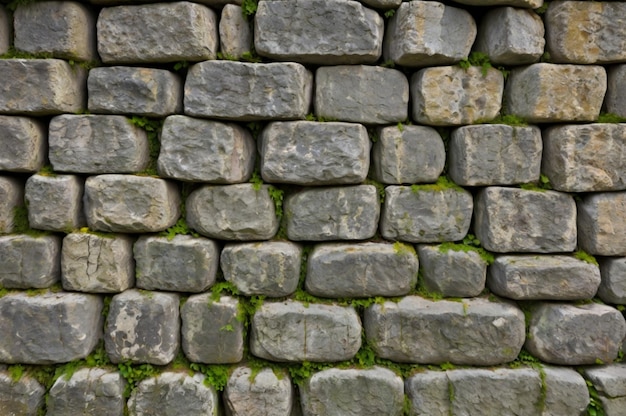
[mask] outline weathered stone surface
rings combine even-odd
[[[133,248],[136,265],[136,286],[141,289],[183,292],[201,292],[206,290],[215,283],[219,259],[219,248],[216,242],[208,239],[194,237],[187,235],[177,235],[172,238],[144,235],[137,240]]]
[[[470,226],[473,206],[471,193],[460,188],[441,188],[436,185],[426,185],[421,188],[405,186],[386,186],[386,193],[380,226],[380,232],[385,239],[398,240],[415,243],[428,243],[433,242],[456,241],[463,239],[467,233]]]
[[[67,362],[83,358],[89,355],[100,339],[103,321],[102,315],[103,303],[99,296],[73,293],[47,293],[31,297],[25,292],[4,295],[0,300],[0,332],[4,335],[0,339],[0,362],[7,363],[38,364],[43,365]]]
[[[411,416],[425,415],[436,416],[448,416],[451,414],[450,405],[449,381],[446,372],[426,370],[415,374],[406,379],[404,388],[411,405],[408,415]]]
[[[179,304],[179,296],[171,293],[139,291],[135,289],[131,289],[114,296],[111,301],[105,327],[104,339],[106,351],[111,361],[115,363],[130,361],[136,363],[146,363],[158,365],[165,365],[171,362],[178,352],[180,339]]]
[[[626,304],[626,257],[620,257],[618,258],[604,258],[599,261],[601,276],[601,282],[598,291],[598,296],[605,302],[613,304]]]
[[[193,191],[189,196],[186,202],[186,219],[189,227],[201,234],[209,237],[224,240],[266,240],[272,238],[278,230],[279,224],[275,214],[275,208],[274,203],[269,194],[269,189],[267,185],[263,185],[257,188],[254,184],[238,184],[225,186],[204,186]]]
[[[454,0],[455,2],[463,4],[478,6],[511,6],[515,7],[536,9],[542,6],[545,0]]]
[[[285,301],[276,303],[266,302],[259,308],[252,318],[251,329],[250,351],[257,357],[274,361],[287,362],[301,361],[322,362],[333,362],[351,359],[358,351],[361,345],[361,323],[358,315],[352,307],[322,304],[305,304],[294,301]]]
[[[500,187],[488,187],[479,191],[475,201],[474,224],[474,232],[485,249],[498,253],[517,252],[537,252],[541,253],[562,252],[572,252],[576,247],[577,238],[576,233],[576,205],[572,196],[567,194],[553,191],[539,191]]]
[[[569,256],[557,255],[505,255],[498,256],[489,270],[487,285],[493,293],[510,299],[521,300],[575,300],[590,299],[594,297],[601,281],[599,266]]]
[[[274,59],[326,65],[375,63],[381,55],[383,35],[383,19],[378,13],[363,6],[358,2],[341,0],[278,0],[260,2],[255,17],[255,29],[254,38],[255,48],[259,55]]]
[[[162,231],[174,225],[180,215],[180,199],[179,192],[175,184],[159,178],[112,174],[88,177],[85,183],[84,205],[86,217],[90,228],[94,230],[109,232],[128,232],[133,233]]]
[[[259,138],[261,159],[260,164],[260,172],[265,181],[271,183],[286,183],[304,185],[358,184],[365,180],[369,169],[370,153],[370,140],[365,127],[359,124],[332,122],[323,123],[304,121],[270,123],[262,132]]]
[[[226,4],[222,10],[219,25],[219,31],[220,51],[225,57],[238,59],[247,53],[251,53],[253,42],[253,34],[249,23],[243,16],[242,8],[233,4]]]
[[[409,84],[405,74],[395,69],[373,66],[342,65],[330,67],[321,67],[317,69],[315,79],[315,94],[314,101],[315,113],[318,117],[353,122],[372,124],[387,124],[400,122],[407,119],[409,96]]]
[[[189,68],[184,89],[184,107],[186,115],[246,121],[274,119],[276,120],[303,119],[310,109],[313,75],[303,66],[296,63],[272,63],[266,64],[223,61],[206,61],[194,65]]]
[[[42,123],[33,118],[10,116],[0,116],[0,144],[3,150],[0,154],[0,170],[14,172],[34,172],[39,170],[44,164],[47,149],[46,144],[46,128]]]
[[[380,208],[377,189],[372,185],[360,185],[351,187],[336,187],[317,189],[306,189],[295,194],[290,195],[285,198],[285,206],[287,235],[290,240],[298,241],[361,240],[373,237],[377,231]]]
[[[47,389],[33,378],[28,376],[22,376],[18,382],[13,379],[8,371],[2,371],[0,374],[0,414],[7,415],[36,415],[43,406],[44,402],[44,396]]]
[[[95,68],[90,71],[87,82],[88,92],[88,108],[90,112],[104,114],[131,114],[140,116],[157,117],[164,116],[182,111],[183,105],[183,84],[179,76],[169,71],[161,69],[115,66]]]
[[[516,358],[524,342],[525,332],[524,315],[521,310],[511,304],[479,298],[465,299],[460,302],[443,300],[433,301],[416,296],[408,296],[397,302],[387,302],[370,306],[364,312],[364,323],[366,338],[378,356],[392,361],[431,364],[439,364],[447,362],[463,365],[496,365],[512,361]]]
[[[573,369],[569,368],[550,366],[541,366],[545,375],[545,401],[542,415],[546,416],[555,415],[584,415],[589,403],[589,394],[586,383],[582,375]]]
[[[361,0],[361,4],[362,3],[376,9],[387,9],[396,8],[401,5],[402,1],[403,0]]]
[[[626,64],[621,65],[617,65],[607,68],[607,89],[604,104],[608,113],[611,113],[626,118]]]
[[[626,250],[626,215],[626,192],[587,194],[581,201],[577,202],[577,212],[578,238],[580,247],[587,252],[594,255],[613,256],[626,256]]]
[[[242,360],[244,347],[243,324],[238,317],[239,309],[239,302],[235,297],[223,296],[218,300],[212,300],[210,293],[191,296],[181,309],[182,329],[182,348],[187,358],[191,361],[212,364],[236,363]]]
[[[600,395],[600,402],[601,400],[603,410],[606,416],[622,416],[624,408],[626,408],[626,397],[612,398],[607,398]]]
[[[367,416],[390,415],[401,415],[404,402],[404,384],[402,378],[389,369],[378,367],[367,369],[337,369],[333,368],[315,373],[300,386],[300,392],[303,416],[326,415]]]
[[[584,375],[591,381],[598,392],[606,396],[613,398],[626,396],[626,364],[620,363],[616,363],[608,365],[589,367],[584,369]]]
[[[64,236],[61,257],[61,268],[63,288],[69,291],[75,291],[101,293],[116,293],[121,292],[133,286],[135,281],[133,254],[132,250],[133,240],[130,236],[121,234],[113,234],[104,236],[88,233],[76,232]]]
[[[270,241],[257,243],[229,244],[224,247],[221,253],[220,264],[226,281],[233,283],[241,294],[248,296],[259,295],[270,297],[277,297],[288,296],[296,290],[299,279],[302,253],[303,249],[300,245],[285,241]]]
[[[24,186],[21,180],[17,178],[5,176],[0,176],[0,234],[10,233],[15,231],[19,224],[16,224],[16,216],[20,213],[17,211],[22,209],[24,204]]]
[[[230,416],[263,416],[271,414],[277,416],[291,416],[293,406],[295,402],[294,390],[287,372],[283,370],[277,374],[271,368],[265,368],[259,371],[253,371],[251,367],[242,366],[235,369],[230,376],[223,395],[225,407]]]
[[[496,117],[500,110],[504,87],[504,77],[500,71],[489,67],[486,72],[480,67],[472,66],[466,69],[457,66],[428,67],[419,71],[411,77],[411,91],[412,117],[417,123],[438,126],[472,124],[478,121],[490,120]]]
[[[308,257],[305,285],[307,292],[316,296],[336,298],[344,298],[385,296],[389,297],[406,295],[415,287],[419,265],[418,258],[412,246],[397,243],[393,244],[385,243],[362,243],[360,244],[324,244],[316,245]]]
[[[541,130],[535,126],[522,127],[494,124],[465,126],[453,130],[449,144],[449,173],[452,180],[459,185],[466,186],[505,185],[535,182],[539,180],[541,171],[542,141]]]
[[[98,368],[84,368],[76,371],[70,377],[63,375],[57,379],[50,390],[47,402],[47,415],[54,416],[74,416],[79,409],[84,414],[119,416],[123,416],[125,403],[124,394],[126,382],[119,372]]]
[[[611,307],[594,303],[579,305],[556,303],[537,303],[530,308],[530,315],[529,330],[525,346],[528,351],[544,362],[561,365],[582,365],[593,364],[600,360],[607,363],[616,359],[620,347],[626,333],[626,321],[620,312]]]
[[[25,200],[28,207],[28,219],[30,227],[36,229],[67,232],[85,225],[85,219],[82,207],[82,199],[84,187],[84,179],[75,175],[57,175],[51,176],[35,174],[29,177],[25,185]]]
[[[8,52],[10,45],[11,34],[12,22],[9,15],[4,7],[0,7],[0,55]]]
[[[61,239],[54,235],[49,235],[37,237],[25,235],[11,235],[9,236],[0,236],[0,286],[7,288],[23,289],[34,288],[43,288],[51,286],[60,280],[60,263]]]
[[[470,14],[465,10],[447,6],[442,3],[436,2],[411,1],[402,3],[388,22],[384,42],[384,59],[393,61],[397,64],[410,67],[420,67],[452,64],[461,60],[468,56],[477,33],[476,23]]]
[[[542,163],[542,172],[548,177],[553,188],[557,190],[568,192],[594,192],[599,191],[622,190],[626,189],[626,161],[621,155],[626,152],[626,124],[587,124],[585,125],[563,125],[550,127],[543,132],[544,149]]]
[[[470,250],[466,251],[458,250],[452,247],[437,245],[419,245],[418,252],[422,275],[422,284],[429,293],[436,293],[446,297],[476,297],[484,290],[487,270],[487,262],[483,260],[478,252]]]
[[[16,49],[34,54],[48,53],[57,58],[74,60],[91,61],[97,59],[95,17],[92,9],[83,4],[73,1],[44,1],[18,5],[14,13],[14,45]]]
[[[72,113],[78,112],[84,109],[86,98],[86,90],[84,86],[86,78],[86,71],[79,67],[72,67],[65,61],[57,59],[2,59],[0,63],[0,71],[3,75],[3,79],[12,81],[0,83],[0,113],[7,114],[22,114],[27,113],[34,116],[59,114],[67,112]]]
[[[215,59],[218,46],[218,36],[217,17],[211,9],[199,4],[183,1],[179,2],[105,8],[100,12],[97,23],[98,37],[98,51],[103,62],[110,63],[175,62],[180,61],[200,61],[208,59]]]
[[[513,69],[509,75],[504,93],[504,106],[508,114],[516,115],[532,123],[542,123],[576,121],[594,121],[599,115],[607,85],[606,71],[603,67],[586,65],[559,65],[547,63],[538,63],[527,66]]]

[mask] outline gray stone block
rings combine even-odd
[[[576,215],[576,205],[572,196],[568,194],[552,191],[539,191],[500,187],[488,187],[479,191],[475,201],[474,224],[474,232],[485,249],[498,253],[521,252],[551,253],[556,252],[572,252],[576,247],[577,238]]]
[[[288,238],[295,241],[364,240],[373,237],[377,230],[380,211],[378,192],[373,185],[360,185],[349,187],[333,187],[317,189],[306,189],[285,198],[286,229]]]
[[[453,0],[458,3],[475,6],[511,6],[515,7],[524,8],[536,9],[542,6],[545,0]]]
[[[22,209],[24,204],[24,186],[22,181],[17,178],[5,176],[0,176],[0,234],[7,234],[15,231],[20,224],[16,224],[16,217],[20,213],[17,211]]]
[[[279,225],[275,212],[275,205],[269,193],[269,188],[266,184],[258,187],[253,184],[239,184],[223,186],[204,186],[192,192],[186,202],[186,219],[190,228],[207,237],[225,240],[237,240],[241,241],[254,240],[267,240],[273,237],[278,230]]]
[[[599,261],[601,276],[601,282],[598,291],[598,297],[605,302],[613,304],[626,304],[626,257],[620,257],[618,258],[604,258]]]
[[[332,304],[306,304],[294,301],[283,302],[265,302],[257,311],[251,319],[251,331],[250,350],[252,354],[260,358],[274,361],[287,362],[309,361],[314,362],[334,362],[346,360],[353,358],[361,347],[361,323],[358,315],[352,307],[345,307]]]
[[[550,366],[541,366],[545,375],[545,401],[542,416],[571,415],[581,415],[586,414],[586,410],[590,400],[586,383],[582,375],[573,369],[569,368]]]
[[[74,293],[47,293],[31,297],[25,292],[4,295],[0,300],[0,332],[4,335],[0,339],[0,361],[4,363],[15,363],[44,365],[68,362],[84,358],[90,354],[101,338],[103,319],[102,314],[103,302],[100,296]]]
[[[296,63],[272,63],[266,64],[223,61],[206,61],[194,65],[189,68],[184,89],[184,104],[185,114],[193,116],[238,120],[242,121],[303,119],[310,109],[313,75],[303,66]]]
[[[302,185],[327,185],[358,184],[364,181],[368,173],[370,157],[370,141],[366,128],[359,124],[332,122],[323,123],[304,121],[270,123],[262,132],[259,138],[260,158],[260,172],[265,181],[271,183],[286,183]]]
[[[384,296],[388,297],[405,295],[415,288],[419,266],[418,258],[412,246],[397,243],[393,244],[385,243],[368,243],[357,244],[324,244],[316,245],[308,258],[305,285],[307,292],[319,297],[342,298]]]
[[[18,382],[13,379],[8,371],[2,371],[0,374],[0,414],[7,415],[37,415],[44,405],[46,388],[33,378],[28,376],[22,376]]]
[[[381,55],[383,36],[383,19],[377,12],[362,6],[359,2],[340,0],[278,0],[278,1],[260,1],[255,17],[255,32],[254,37],[255,49],[259,55],[273,59],[325,65],[375,63]]]
[[[296,290],[299,281],[302,253],[303,249],[300,245],[286,241],[269,241],[269,242],[234,244],[229,244],[224,247],[221,253],[220,264],[225,280],[234,284],[241,294],[248,296],[257,295],[272,297],[279,297],[288,296]]]
[[[617,363],[608,365],[588,367],[583,370],[584,375],[591,381],[599,393],[611,398],[626,396],[626,364],[620,363]]]
[[[532,354],[546,363],[562,365],[586,365],[600,362],[609,363],[616,359],[619,349],[626,334],[626,321],[620,312],[610,306],[593,303],[581,305],[575,305],[560,303],[542,303],[533,304],[529,311],[530,317],[528,333],[525,348]]]
[[[36,172],[42,167],[45,161],[47,149],[47,129],[42,123],[33,118],[10,116],[0,116],[0,145],[4,149],[0,156],[0,170],[14,172]]]
[[[394,69],[374,66],[357,65],[342,65],[331,67],[321,67],[317,69],[315,79],[315,91],[314,104],[316,116],[328,119],[336,119],[344,121],[371,124],[387,124],[400,122],[406,120],[408,115],[409,85],[407,78],[402,72]]]
[[[28,220],[31,228],[44,230],[68,232],[84,226],[86,223],[82,207],[82,201],[84,186],[84,179],[75,175],[55,175],[51,176],[35,174],[29,177],[25,186],[25,199],[28,209]]]
[[[605,416],[620,416],[623,414],[623,410],[626,408],[626,397],[612,398],[613,399],[600,396],[600,401],[602,405]]]
[[[233,58],[238,59],[247,53],[251,53],[253,42],[253,34],[249,22],[243,15],[242,7],[232,4],[228,4],[223,7],[219,24],[219,30],[220,52],[227,58]]]
[[[504,78],[501,72],[493,68],[489,68],[484,74],[482,68],[474,66],[464,69],[458,66],[428,67],[419,71],[412,76],[410,83],[411,93],[412,119],[421,124],[440,126],[470,124],[495,118],[500,111],[504,87]]]
[[[0,7],[0,55],[8,52],[10,45],[12,25],[12,20],[9,16],[8,12],[6,11],[5,7]]]
[[[364,312],[364,323],[366,338],[376,353],[378,357],[398,362],[429,364],[439,364],[449,362],[454,364],[491,366],[512,361],[516,358],[524,342],[525,333],[524,314],[513,304],[479,298],[464,299],[460,302],[443,300],[434,301],[416,296],[408,296],[397,302],[387,302],[370,306]]]
[[[36,237],[27,235],[12,235],[8,236],[0,236],[0,286],[7,288],[21,289],[50,287],[59,281],[61,276],[60,267],[61,238],[54,235],[48,235]]]
[[[465,10],[448,6],[438,2],[409,1],[403,2],[392,17],[388,21],[385,35],[383,56],[385,61],[390,60],[400,65],[411,67],[437,66],[452,64],[466,58],[469,54],[477,33],[477,26],[471,15]]]
[[[87,221],[91,229],[106,232],[119,232],[134,233],[162,231],[174,225],[180,215],[180,197],[179,192],[175,184],[159,178],[125,175],[118,175],[113,174],[88,177],[85,183],[84,205]]]
[[[386,193],[380,226],[381,235],[386,239],[403,241],[415,243],[426,243],[462,240],[466,235],[470,226],[473,206],[471,193],[460,188],[443,188],[436,185],[426,185],[421,188],[405,186],[386,186]]]
[[[98,51],[103,62],[108,63],[127,63],[197,61],[215,59],[218,46],[218,30],[216,13],[203,5],[183,1],[179,2],[124,6],[103,8],[99,15],[97,23],[98,39]]]
[[[223,400],[229,416],[264,416],[268,415],[281,416],[291,416],[293,407],[295,403],[294,390],[289,376],[285,370],[275,370],[268,368],[264,368],[259,371],[246,366],[238,367],[231,373],[224,391]]]
[[[451,415],[450,402],[449,381],[446,372],[426,370],[415,374],[407,378],[405,382],[405,392],[411,405],[408,416],[428,415],[431,416],[447,416]]]
[[[610,66],[607,70],[607,89],[604,103],[607,112],[626,118],[626,64]]]
[[[111,301],[105,326],[104,337],[105,348],[111,362],[118,363],[129,361],[136,363],[147,363],[157,365],[165,365],[171,362],[178,352],[180,341],[179,296],[171,293],[153,292],[131,289],[114,296]]]
[[[477,186],[504,185],[537,182],[540,177],[541,170],[542,142],[541,130],[535,126],[522,127],[494,124],[463,126],[453,131],[448,146],[449,164],[449,175],[454,182],[462,186]]]
[[[208,289],[215,283],[219,260],[219,248],[216,242],[208,239],[194,237],[187,235],[177,235],[172,238],[155,236],[143,235],[134,244],[134,256],[136,264],[136,287],[141,289],[183,292],[202,292]]]
[[[585,195],[577,204],[578,243],[581,248],[590,254],[608,256],[626,256],[626,239],[623,238],[626,233],[626,192],[612,192],[610,193],[598,193]]]

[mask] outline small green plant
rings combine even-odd
[[[180,62],[176,62],[173,67],[174,71],[178,71],[177,72],[188,68],[189,66],[189,62],[187,61],[178,61]]]
[[[199,237],[199,235],[191,230],[187,225],[185,217],[181,216],[176,223],[176,224],[162,232],[158,234],[165,237],[170,241],[177,235],[191,235],[195,237]]]
[[[376,187],[379,197],[379,201],[381,204],[384,203],[386,194],[385,190],[385,186],[381,183],[372,179],[367,178],[364,182],[365,185],[372,185]]]
[[[220,330],[220,331],[231,332],[235,331],[233,325],[229,323],[229,324],[224,325],[218,329]]]
[[[9,366],[8,371],[9,369],[9,374],[13,382],[19,382],[22,377],[24,373],[24,369],[23,365],[20,364],[17,364]]]
[[[597,121],[599,123],[626,123],[626,117],[624,117],[617,115],[613,113],[601,113],[598,118]]]
[[[390,18],[395,15],[396,9],[388,9],[384,14],[384,15],[386,18]]]
[[[127,384],[124,393],[124,397],[130,397],[130,393],[134,390],[141,381],[147,378],[152,377],[158,374],[158,370],[150,364],[134,364],[129,362],[118,363],[118,369],[121,375],[127,382]]]
[[[149,150],[149,162],[147,168],[139,174],[142,174],[152,176],[158,176],[157,167],[157,161],[160,150],[160,141],[159,137],[163,124],[163,120],[152,119],[145,117],[133,116],[128,120],[131,124],[144,130],[147,134]]]
[[[275,214],[279,222],[283,216],[283,209],[284,191],[274,186],[270,185],[268,188],[269,196],[273,200],[275,207]]]
[[[444,176],[440,176],[437,181],[433,184],[415,184],[410,187],[412,192],[417,194],[421,191],[442,191],[446,189],[453,189],[459,191],[463,191],[463,188],[458,185],[448,178]]]
[[[586,380],[586,383],[589,394],[590,401],[587,408],[587,416],[605,416],[605,414],[601,399],[597,390],[590,380]]]
[[[391,59],[384,61],[381,65],[382,67],[389,68],[395,68],[395,62],[392,60]]]
[[[253,16],[256,12],[258,7],[258,0],[243,0],[241,7],[244,18],[248,19]]]
[[[532,183],[520,184],[520,188],[525,190],[529,190],[539,192],[544,192],[547,190],[551,190],[552,188],[549,178],[545,175],[541,174],[538,183]]]
[[[524,127],[528,126],[527,121],[520,117],[516,115],[510,114],[500,115],[493,119],[484,122],[484,123],[495,124],[503,124],[515,127]],[[476,124],[482,124],[483,122],[481,121]]]
[[[260,174],[256,169],[252,174],[251,178],[250,178],[249,182],[253,184],[253,188],[255,191],[259,191],[263,185],[263,181]]]
[[[494,256],[489,252],[482,248],[480,244],[480,240],[473,235],[469,234],[460,242],[444,242],[439,245],[439,251],[445,253],[449,251],[458,251],[467,252],[472,251],[477,253],[486,264],[491,265],[495,260]]]
[[[466,70],[472,66],[476,66],[481,67],[481,72],[484,78],[492,66],[490,61],[488,55],[482,52],[472,52],[469,57],[462,60],[457,64],[461,67]]]
[[[534,9],[535,13],[542,15],[546,12],[549,6],[550,2],[548,1],[544,1],[544,3],[538,8]]]
[[[574,253],[574,257],[579,260],[598,266],[598,262],[597,261],[593,255],[589,254],[583,250],[579,250]]]

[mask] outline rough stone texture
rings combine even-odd
[[[561,365],[584,365],[593,364],[600,360],[606,363],[610,362],[617,358],[618,351],[626,334],[626,321],[620,312],[610,306],[593,303],[582,305],[577,305],[558,303],[538,303],[531,306],[530,313],[529,329],[525,347],[529,352],[544,362]]]
[[[251,328],[250,352],[259,358],[283,362],[305,361],[318,362],[334,362],[352,359],[361,347],[361,323],[358,315],[352,307],[322,304],[304,304],[295,300],[275,303],[265,302],[252,317]]]
[[[124,394],[126,382],[119,372],[97,368],[84,368],[78,370],[69,377],[65,374],[58,378],[50,390],[47,405],[47,415],[54,416],[74,416],[79,409],[84,414],[92,415],[123,416],[125,403]]]
[[[264,120],[272,119],[277,120],[303,119],[310,109],[313,75],[303,66],[296,63],[272,63],[266,64],[223,61],[205,61],[189,67],[184,89],[184,107],[186,115],[245,121]]]
[[[410,84],[411,91],[412,119],[421,124],[440,126],[470,124],[480,121],[494,119],[500,111],[504,87],[504,78],[501,72],[493,68],[489,68],[485,72],[481,67],[471,66],[467,70],[457,66],[428,67],[419,71],[412,76]]]
[[[484,290],[487,270],[487,262],[483,260],[478,252],[470,250],[464,251],[439,245],[419,245],[418,252],[422,275],[422,283],[427,292],[440,294],[444,297],[476,297]]]
[[[0,300],[0,332],[4,335],[0,339],[0,362],[44,365],[68,362],[83,358],[90,354],[100,339],[103,322],[102,312],[103,302],[99,296],[73,293],[47,293],[31,297],[25,292],[4,295]]]
[[[453,0],[458,3],[476,6],[511,6],[515,7],[536,9],[542,6],[545,0]]]
[[[204,186],[193,191],[189,196],[186,202],[186,219],[189,227],[201,234],[209,237],[224,240],[266,240],[272,238],[278,230],[279,224],[275,214],[275,207],[269,193],[269,188],[266,184],[258,187],[253,184],[239,184],[224,186]]]
[[[586,383],[582,375],[573,369],[560,367],[548,366],[541,366],[545,375],[545,385],[546,391],[545,402],[542,414],[543,416],[560,415],[581,415],[585,414],[589,401],[589,394]]]
[[[82,208],[82,199],[84,187],[84,179],[74,175],[59,175],[49,176],[36,174],[29,177],[25,185],[25,199],[28,209],[28,219],[30,227],[36,229],[67,232],[85,225],[85,219]]]
[[[606,71],[602,66],[576,65],[559,65],[547,63],[538,63],[531,65],[513,69],[509,75],[504,95],[504,106],[508,114],[516,115],[532,123],[543,123],[577,121],[591,121],[596,120],[600,112],[607,85]]]
[[[174,225],[179,217],[180,213],[180,198],[178,190],[175,184],[158,178],[111,174],[88,177],[85,183],[84,203],[86,216],[90,229],[108,232],[126,232],[133,233],[162,231]]]
[[[50,235],[36,237],[25,235],[11,235],[9,236],[0,236],[0,286],[7,288],[21,289],[50,287],[60,280],[60,262],[61,240],[58,236]]]
[[[290,378],[285,370],[277,372],[269,368],[264,368],[259,371],[254,371],[251,367],[243,366],[235,369],[230,376],[224,391],[223,400],[229,416],[264,416],[268,415],[283,416],[291,416],[293,406],[295,402],[294,391]]]
[[[92,61],[97,59],[95,17],[93,11],[85,5],[74,1],[46,1],[18,5],[14,13],[14,45],[16,49],[34,54],[48,53],[57,58],[73,60]]]
[[[415,243],[426,243],[463,240],[470,226],[473,206],[472,197],[469,192],[459,188],[441,188],[434,185],[426,185],[422,188],[414,188],[406,186],[390,186],[386,187],[386,193],[380,226],[380,232],[385,239],[398,240]]]
[[[388,22],[384,42],[384,61],[390,60],[400,65],[411,67],[420,67],[452,64],[466,58],[469,54],[477,33],[476,23],[470,14],[465,10],[447,6],[442,3],[436,2],[411,1],[402,3]]]
[[[8,52],[10,45],[12,22],[9,15],[4,7],[0,7],[0,55]]]
[[[57,59],[1,59],[0,64],[0,72],[5,80],[9,79],[12,81],[0,83],[0,113],[7,114],[14,114],[27,113],[33,116],[53,115],[67,112],[75,113],[84,109],[86,98],[86,91],[84,87],[86,78],[86,71],[79,67],[71,67],[68,62]]]
[[[378,367],[367,369],[337,369],[333,368],[315,373],[300,386],[300,392],[303,416],[328,415],[365,416],[394,415],[401,415],[404,402],[404,384],[402,378],[389,369]]]
[[[34,172],[39,170],[43,165],[46,157],[47,145],[46,137],[47,133],[45,126],[40,122],[33,118],[10,116],[0,116],[0,145],[3,150],[0,154],[0,170],[14,172]]]
[[[134,246],[134,256],[136,263],[136,287],[141,289],[186,292],[201,292],[206,290],[215,283],[219,259],[219,248],[216,242],[208,239],[194,237],[187,235],[176,235],[172,238],[146,235],[139,237]]]
[[[394,8],[394,9],[401,5],[402,1],[403,0],[361,0],[361,4],[362,3],[371,7],[371,8],[382,9],[389,9]]]
[[[598,291],[598,296],[605,302],[613,304],[626,304],[626,257],[620,257],[618,258],[604,258],[599,261],[601,276],[601,282]]]
[[[572,252],[576,247],[577,238],[576,233],[576,205],[572,196],[567,194],[553,191],[539,191],[499,187],[490,187],[480,190],[476,198],[474,216],[474,231],[484,248],[497,253],[518,252],[536,252],[540,253],[563,252]]]
[[[542,172],[548,177],[553,188],[557,190],[568,192],[594,192],[626,189],[626,161],[622,156],[626,151],[626,124],[587,124],[585,125],[564,125],[551,127],[543,131],[544,150],[542,162]]]
[[[509,7],[502,7],[489,10],[482,18],[474,47],[476,51],[485,53],[492,64],[503,65],[518,65],[531,64],[538,61],[544,52],[545,41],[544,37],[545,33],[543,21],[538,15],[531,10]]]
[[[262,132],[259,138],[260,155],[260,171],[264,181],[271,183],[286,183],[304,185],[358,184],[364,181],[368,173],[370,157],[370,141],[366,128],[359,124],[332,122],[323,123],[304,121],[270,123]]]
[[[358,2],[342,0],[277,0],[260,2],[255,17],[254,41],[256,50],[259,55],[274,59],[326,65],[375,63],[381,55],[383,35],[383,19],[378,13],[363,6]]]
[[[299,241],[361,240],[373,237],[377,230],[380,211],[377,188],[372,185],[359,185],[351,187],[336,187],[317,189],[306,189],[285,198],[285,210],[287,235],[290,240]]]
[[[400,122],[407,119],[409,96],[409,84],[405,74],[395,69],[373,66],[342,65],[331,67],[321,67],[317,69],[315,79],[315,91],[314,104],[316,117],[371,124],[387,124]]]
[[[405,382],[405,392],[411,405],[408,415],[411,416],[425,415],[434,416],[447,416],[451,415],[450,402],[449,381],[446,372],[426,370],[415,374],[407,378]]]
[[[36,415],[43,406],[44,402],[44,396],[47,389],[33,378],[28,376],[23,376],[17,382],[13,379],[8,371],[0,371],[0,414],[7,415]]]
[[[576,300],[589,299],[594,298],[601,280],[599,266],[569,256],[557,255],[506,255],[498,256],[489,270],[487,285],[493,293],[510,299],[521,300]]]
[[[299,279],[302,253],[303,249],[300,245],[285,241],[272,241],[268,242],[235,244],[229,244],[224,247],[221,253],[220,264],[226,281],[233,283],[241,294],[248,296],[259,295],[270,297],[281,297],[290,295],[296,290]]]
[[[608,256],[626,256],[626,250],[626,210],[626,192],[587,194],[577,204],[578,241],[581,248],[590,254]]]
[[[218,47],[218,34],[217,17],[211,9],[199,4],[182,1],[179,2],[105,8],[100,12],[97,23],[98,37],[98,51],[103,63],[132,63],[155,62],[199,61],[215,58]]]
[[[626,364],[617,363],[609,365],[589,367],[584,369],[584,374],[593,384],[599,393],[612,398],[626,396]]]
[[[449,167],[449,173],[452,180],[462,186],[476,186],[505,185],[535,182],[539,180],[541,171],[542,149],[542,141],[541,130],[535,126],[521,127],[494,124],[484,125],[463,126],[453,131],[448,145]]]
[[[525,334],[524,313],[512,304],[480,298],[465,299],[460,302],[443,300],[434,301],[416,296],[408,296],[397,302],[387,302],[368,307],[364,314],[364,325],[367,340],[379,357],[398,362],[437,364],[448,362],[461,365],[496,365],[512,361],[516,358],[524,342]]]
[[[160,69],[115,66],[95,68],[90,71],[87,82],[88,90],[88,108],[90,112],[104,114],[131,114],[139,116],[158,117],[183,111],[183,84],[179,76],[169,71]]]
[[[612,113],[622,117],[626,118],[626,64],[612,66],[607,69],[607,89],[604,104],[608,113]]]
[[[4,176],[0,176],[0,234],[4,234],[14,232],[20,224],[16,224],[16,217],[19,213],[18,210],[21,210],[24,204],[24,187],[22,181],[17,178]]]
[[[343,298],[385,296],[389,297],[406,295],[415,287],[419,265],[418,258],[412,246],[402,244],[376,243],[368,243],[358,244],[324,244],[316,245],[308,257],[305,286],[307,292],[319,297]]]
[[[114,296],[111,301],[104,334],[105,349],[112,363],[117,363],[129,361],[136,363],[146,363],[158,365],[166,365],[174,359],[179,349],[180,337],[179,306],[179,296],[171,293],[153,292],[143,292],[135,289],[131,289]]]
[[[219,31],[220,51],[225,57],[238,59],[247,53],[251,53],[253,42],[253,34],[248,21],[244,18],[241,7],[231,4],[226,4],[222,10],[219,25]]]
[[[101,293],[116,293],[121,292],[133,286],[135,281],[133,254],[132,250],[133,240],[130,236],[121,234],[114,234],[102,236],[89,233],[76,232],[64,236],[61,257],[61,268],[63,288],[69,291],[75,291]]]

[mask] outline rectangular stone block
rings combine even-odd
[[[253,42],[253,33],[248,21],[244,16],[241,7],[234,4],[226,4],[222,9],[219,26],[220,51],[225,57],[238,59],[247,53],[251,53]]]
[[[405,382],[405,392],[411,405],[408,415],[413,416],[427,415],[432,416],[449,416],[451,412],[450,407],[450,402],[449,381],[446,372],[426,370],[417,373],[407,378]]]
[[[267,414],[273,414],[283,416],[291,415],[292,409],[296,412],[300,408],[292,382],[286,370],[276,370],[266,367],[259,370],[253,370],[249,365],[240,365],[231,373],[223,394],[224,405],[227,413],[233,416],[259,416]],[[257,377],[251,376],[257,373]]]
[[[609,398],[624,397],[626,396],[626,364],[620,363],[609,364],[611,365],[599,366],[595,366],[584,369],[584,374],[593,384],[599,393]]]
[[[601,277],[601,282],[598,291],[598,297],[607,303],[614,304],[626,304],[626,257],[610,257],[599,260]]]
[[[51,176],[36,174],[26,180],[25,193],[25,200],[28,207],[28,221],[31,228],[43,230],[66,232],[82,227],[86,224],[82,202],[84,187],[84,179],[75,175],[55,175]]]
[[[45,399],[46,389],[33,376],[24,375],[16,382],[9,371],[2,371],[0,374],[0,413],[8,415],[34,415],[42,411]]]
[[[542,365],[543,371],[545,375],[545,383],[546,395],[543,415],[570,415],[585,414],[589,403],[589,392],[585,380],[582,375],[573,369],[569,368]]]
[[[24,186],[22,181],[14,177],[0,176],[0,234],[7,234],[15,231],[24,224],[18,224],[20,219],[16,217],[22,213],[19,211],[23,209],[24,201]]]
[[[46,158],[47,145],[46,136],[46,128],[43,123],[33,118],[10,116],[0,116],[0,147],[4,150],[0,154],[0,170],[14,172],[36,172],[42,167]]]
[[[5,7],[0,6],[0,55],[8,52],[10,45],[12,22],[5,8]]]
[[[0,236],[0,287],[18,289],[41,288],[50,287],[59,281],[61,276],[60,269],[61,255],[61,240],[58,236],[52,235],[33,237],[26,235],[12,235],[8,236]]]
[[[604,104],[608,113],[615,114],[626,119],[626,64],[621,65],[616,65],[612,66],[607,69],[607,90]]]
[[[610,193],[598,193],[585,195],[577,204],[577,212],[578,238],[580,247],[587,252],[594,255],[611,256],[626,256],[626,250],[626,209],[626,192],[614,192]]]

